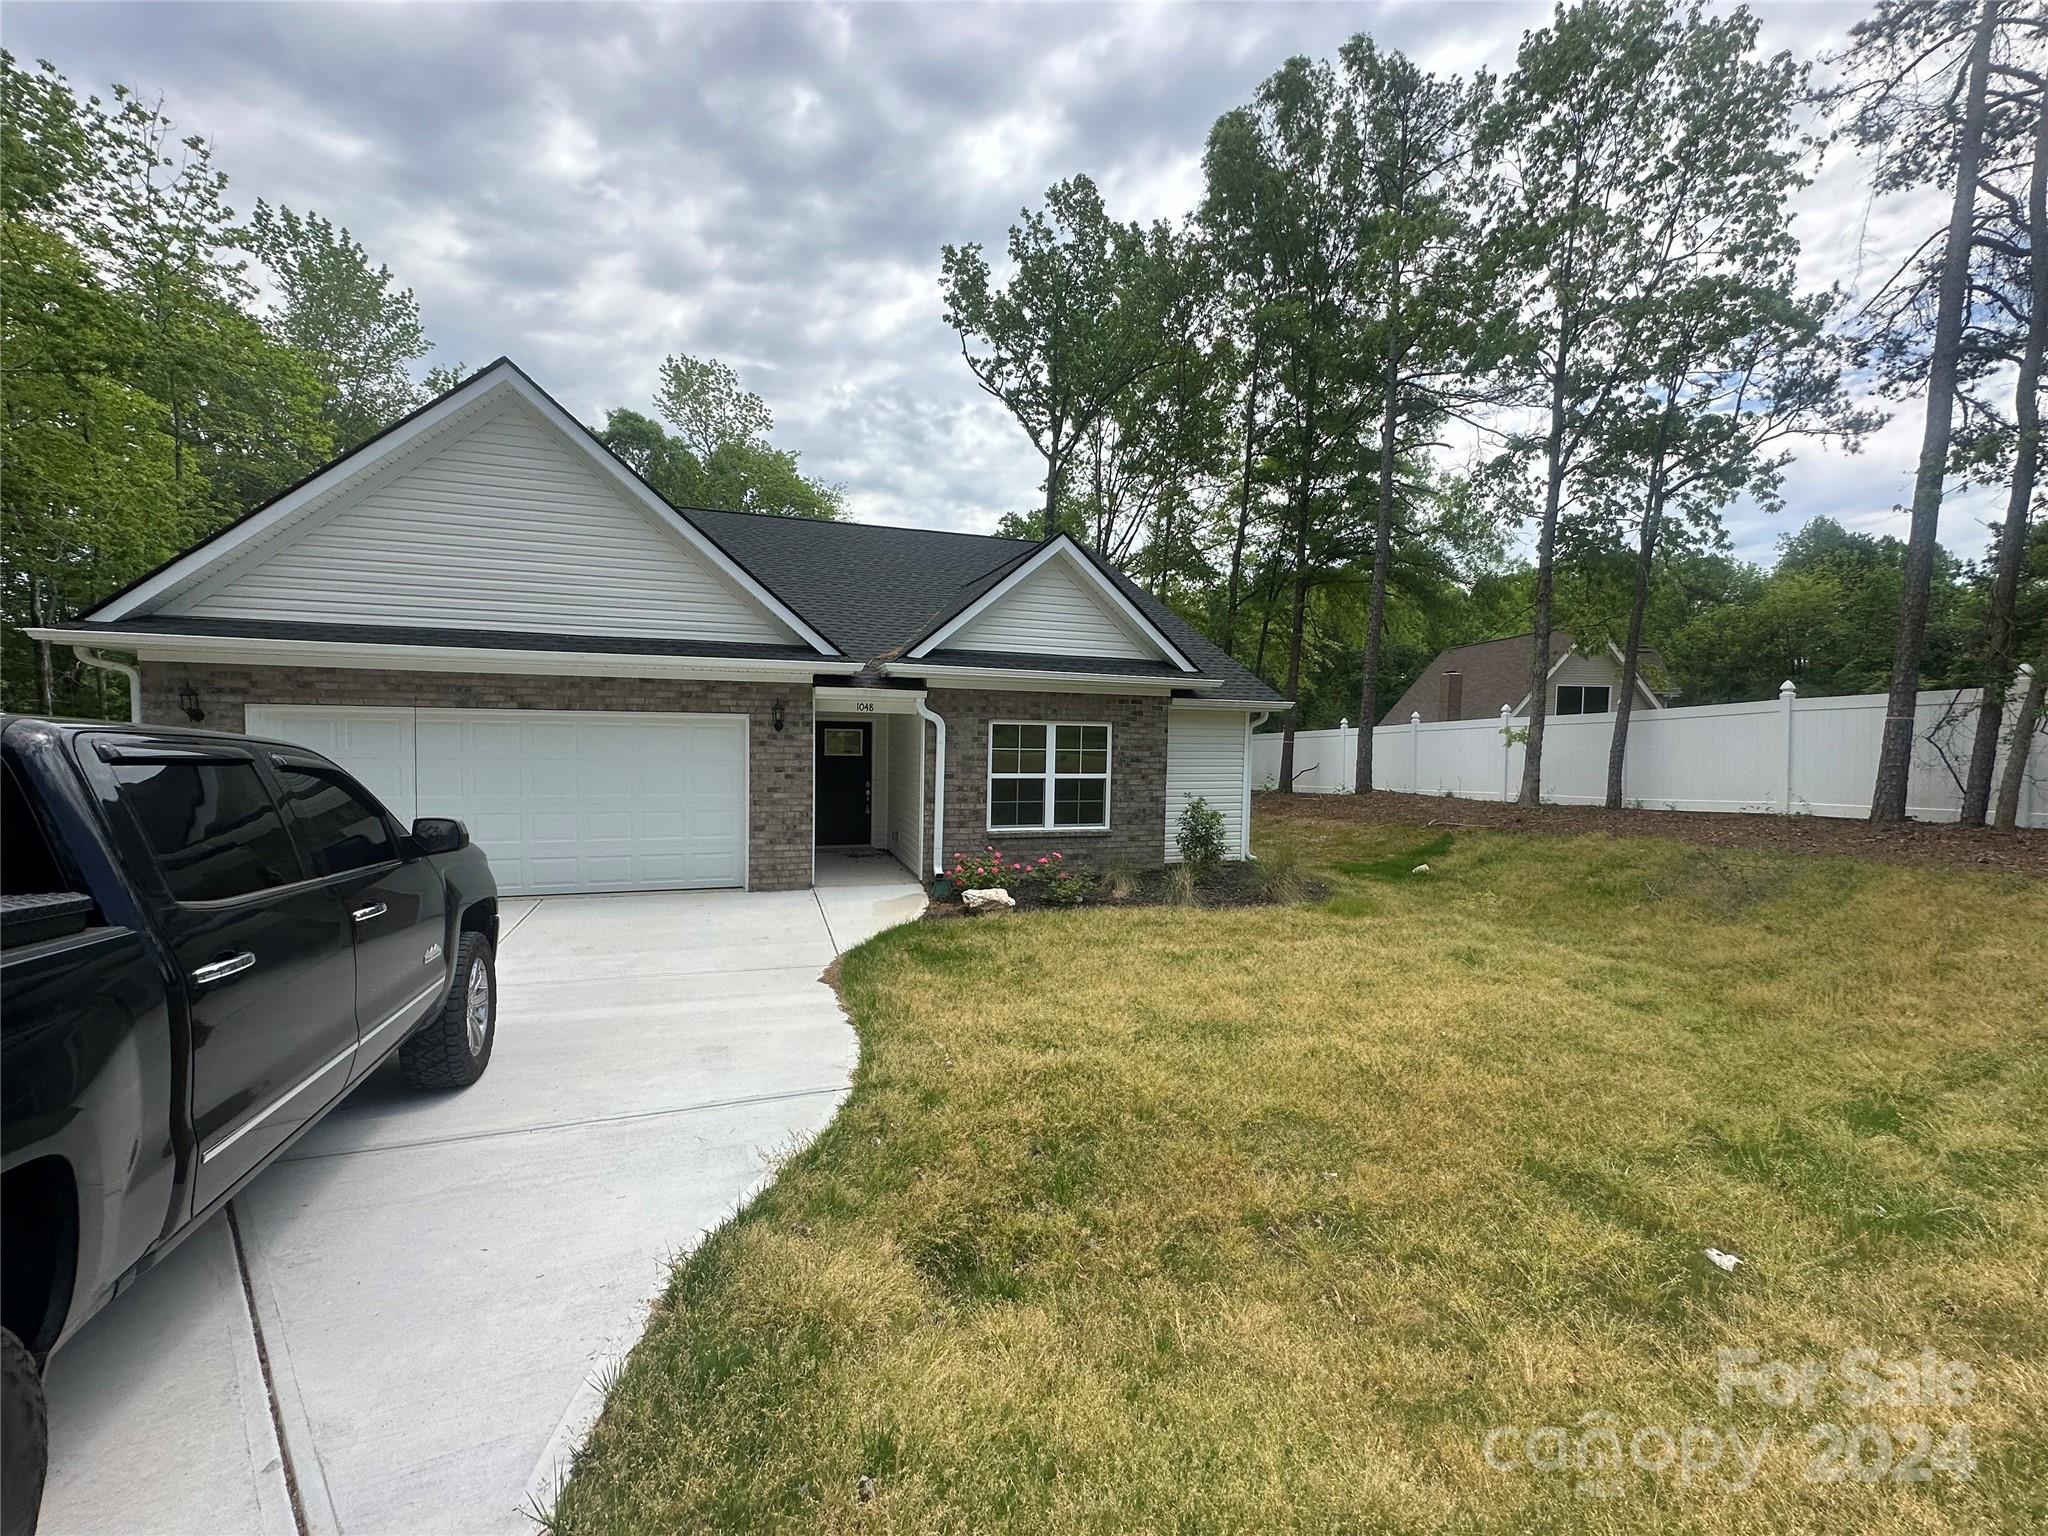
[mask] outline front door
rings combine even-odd
[[[816,754],[817,843],[821,846],[865,846],[871,843],[872,725],[867,722],[820,722],[817,727]]]

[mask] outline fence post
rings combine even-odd
[[[1781,814],[1792,815],[1794,802],[1793,714],[1796,691],[1794,683],[1788,679],[1781,683],[1779,694],[1783,748],[1783,770],[1780,803]]]
[[[1347,740],[1349,727],[1347,718],[1340,717],[1339,736],[1338,746],[1340,755],[1337,778],[1337,792],[1346,792],[1346,777],[1355,769],[1355,754],[1351,749]],[[1355,785],[1350,787],[1355,790]]]
[[[1502,747],[1502,781],[1501,802],[1508,803],[1513,797],[1511,791],[1511,765],[1512,741],[1510,735],[1512,714],[1510,705],[1503,704],[1499,710]]]
[[[1410,792],[1421,794],[1419,766],[1419,735],[1421,723],[1420,710],[1411,712],[1410,727],[1411,757]]]

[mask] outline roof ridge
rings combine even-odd
[[[703,513],[760,519],[779,523],[829,527],[846,527],[926,534],[1036,547],[1040,541],[1013,538],[1007,535],[978,533],[962,530],[866,521],[850,518],[823,518],[802,514],[783,514],[744,509],[693,506],[688,504],[671,502],[675,510],[685,513]]]

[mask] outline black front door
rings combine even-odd
[[[871,840],[872,725],[866,722],[847,723],[819,722],[816,732],[817,843],[822,846],[866,846]]]

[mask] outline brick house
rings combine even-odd
[[[1173,822],[1197,794],[1223,812],[1232,853],[1249,854],[1250,729],[1286,703],[1163,606],[1062,534],[1046,542],[671,507],[509,360],[499,360],[357,449],[70,623],[35,634],[134,669],[137,719],[249,732],[310,746],[349,768],[397,814],[461,817],[511,893],[811,885],[818,847],[882,849],[921,877],[942,868],[951,851],[983,847],[1155,866],[1173,856]]]

